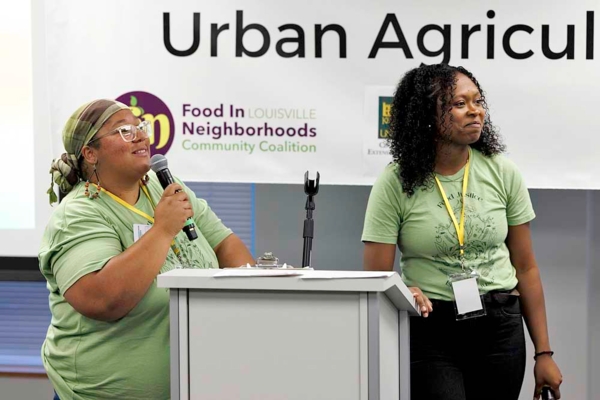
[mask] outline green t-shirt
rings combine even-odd
[[[442,300],[453,300],[453,295],[448,279],[450,274],[460,272],[459,243],[455,227],[449,215],[438,187],[435,183],[429,188],[416,189],[414,195],[409,197],[402,191],[398,164],[392,163],[387,166],[372,188],[366,212],[362,240],[377,243],[398,244],[401,251],[402,278],[407,286],[417,286],[430,298]],[[466,266],[475,269],[480,275],[479,286],[482,293],[492,290],[509,290],[517,285],[516,271],[511,263],[508,249],[505,243],[509,227],[526,223],[535,217],[528,191],[520,173],[512,162],[502,155],[486,157],[473,148],[469,176],[465,213],[465,250]],[[462,206],[462,186],[464,168],[452,176],[438,175],[458,222]]]
[[[52,318],[42,350],[43,363],[53,385],[61,399],[168,399],[170,395],[169,373],[169,290],[156,287],[156,279],[136,307],[118,321],[105,322],[88,318],[77,312],[63,297],[63,293],[84,275],[100,270],[113,257],[119,254],[134,243],[133,224],[148,224],[146,219],[121,205],[104,193],[92,201],[85,197],[83,184],[79,184],[61,203],[53,213],[43,236],[39,257],[41,271],[47,280]],[[231,233],[212,211],[204,200],[196,198],[193,192],[178,181],[185,189],[193,206],[198,239],[190,242],[182,231],[175,239],[186,259],[194,268],[218,268],[218,261],[213,249]],[[160,200],[163,190],[154,174],[150,172],[149,192],[156,205]],[[155,215],[151,203],[141,190],[139,199],[135,207],[151,216]],[[161,272],[170,271],[179,263],[171,249]]]

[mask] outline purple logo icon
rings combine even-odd
[[[166,155],[173,142],[175,131],[175,126],[172,114],[166,104],[160,99],[151,93],[140,91],[133,91],[121,95],[116,100],[129,106],[134,116],[151,123],[152,129],[152,133],[149,138],[151,155],[157,154]]]

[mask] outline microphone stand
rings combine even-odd
[[[306,171],[304,179],[304,190],[307,197],[305,208],[306,212],[306,218],[304,222],[303,236],[304,240],[302,267],[310,267],[311,263],[312,247],[312,241],[314,234],[314,221],[312,218],[312,214],[315,209],[315,205],[314,198],[317,194],[319,189],[319,183],[320,175],[318,171],[316,175],[316,180],[308,180],[308,171]]]

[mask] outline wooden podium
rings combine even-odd
[[[232,400],[410,400],[409,315],[419,315],[411,293],[396,273],[383,277],[375,277],[374,272],[308,271],[299,276],[222,277],[225,270],[184,269],[170,271],[158,277],[158,286],[170,290],[171,399]]]

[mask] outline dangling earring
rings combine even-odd
[[[142,183],[145,185],[147,185],[149,181],[149,179],[150,179],[148,174],[146,174],[142,179]]]
[[[94,168],[93,172],[91,176],[95,175],[97,179],[98,183],[97,184],[97,189],[95,193],[91,194],[90,193],[89,189],[90,183],[89,178],[86,180],[85,185],[85,190],[84,195],[90,199],[94,199],[98,198],[99,194],[102,190],[99,176],[97,170],[96,165],[98,164],[94,164]]]

